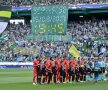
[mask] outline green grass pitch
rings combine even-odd
[[[99,83],[90,82],[80,83],[76,83],[68,84],[70,83],[64,84],[59,84],[43,85],[32,85],[32,71],[30,70],[0,70],[0,90],[108,90],[108,81],[98,82]]]

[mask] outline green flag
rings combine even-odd
[[[11,48],[13,49],[17,47],[16,43],[15,42],[12,46],[11,44]]]
[[[88,43],[84,42],[82,48],[82,49],[84,52],[85,54],[87,51],[87,44]]]

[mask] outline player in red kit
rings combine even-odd
[[[33,72],[33,85],[37,84],[38,72],[38,63],[39,65],[38,57],[36,57],[33,62],[33,69],[34,67]]]
[[[51,63],[52,57],[48,58],[48,61],[46,62],[46,66],[47,76],[47,82],[49,85],[52,80],[52,61]]]
[[[46,74],[45,79],[45,83],[48,83],[48,70],[46,68]],[[50,58],[46,57],[45,62],[45,67],[47,68],[49,64],[48,59]]]
[[[66,70],[66,82],[69,82],[69,71],[68,73],[69,68],[69,64],[68,57],[66,57],[64,61],[64,65]]]
[[[73,69],[73,73],[74,73],[72,76],[72,81],[76,80],[75,79],[75,71],[77,66],[76,57],[73,57],[75,58],[70,61],[70,65],[71,65]]]
[[[50,57],[50,64],[51,72],[51,76],[50,83],[53,83],[53,73],[54,61],[52,57]]]
[[[74,58],[71,62],[71,64],[72,64],[75,69],[77,65],[76,58],[75,56]]]
[[[60,83],[60,73],[61,61],[60,56],[58,56],[55,62],[56,63],[57,73],[56,80],[57,82],[55,83]]]

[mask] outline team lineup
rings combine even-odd
[[[76,82],[83,82],[89,80],[88,78],[87,80],[87,75],[89,78],[93,78],[96,83],[98,80],[99,75],[101,75],[101,80],[104,80],[105,76],[104,74],[105,72],[105,68],[106,64],[103,59],[102,57],[91,58],[87,58],[89,59],[88,61],[84,58],[82,57],[81,59],[79,56],[78,60],[75,56],[74,59],[70,60],[69,61],[68,57],[62,58],[60,56],[54,57],[48,57],[50,56],[46,57],[45,61],[42,61],[40,57],[36,57],[34,60],[33,65],[34,68],[33,73],[33,85],[38,84],[44,84],[59,83],[57,84],[62,83],[71,83],[75,81]]]

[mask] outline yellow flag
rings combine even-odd
[[[77,58],[80,57],[79,51],[77,49],[74,45],[72,45],[69,50],[69,53],[75,57]]]

